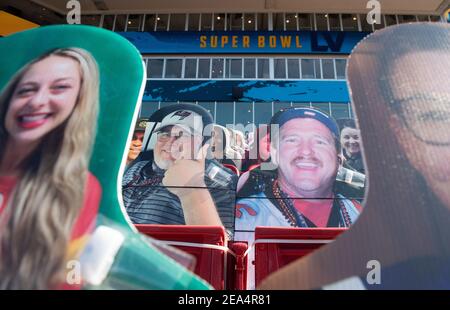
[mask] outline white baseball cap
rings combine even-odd
[[[203,125],[202,116],[192,111],[188,110],[177,110],[165,116],[158,127],[154,131],[157,132],[162,130],[168,126],[178,126],[189,132],[192,135],[202,135],[203,131]]]

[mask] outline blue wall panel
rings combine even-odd
[[[349,95],[345,81],[245,81],[220,80],[204,80],[200,81],[186,80],[148,80],[144,94],[143,101],[197,101],[201,102],[214,101],[254,101],[258,102],[269,101],[316,102],[350,102]]]

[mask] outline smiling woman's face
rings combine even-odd
[[[354,128],[346,127],[342,130],[341,135],[341,144],[349,156],[354,156],[358,155],[361,151],[360,144],[360,130]]]
[[[79,65],[77,61],[68,57],[54,56],[50,56],[32,65],[19,82],[13,93],[5,119],[5,127],[11,140],[19,144],[28,144],[40,141],[44,136],[63,123],[70,115],[76,103],[80,88],[81,80],[81,75]]]
[[[446,82],[450,81],[450,71],[444,68],[450,68],[450,54],[446,52],[424,52],[411,55],[407,55],[400,58],[395,64],[392,72],[403,72],[406,67],[408,72],[414,71],[413,77],[401,77],[390,81],[392,88],[392,94],[398,106],[399,116],[391,118],[391,124],[394,128],[398,142],[403,149],[410,162],[423,176],[430,187],[446,206],[450,209],[450,92]],[[432,61],[422,61],[428,59]]]

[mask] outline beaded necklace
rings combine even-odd
[[[133,178],[130,182],[123,186],[123,188],[134,187],[149,187],[154,186],[161,185],[162,180],[164,177],[164,175],[157,175],[153,176],[148,179],[145,179],[138,183],[136,183],[140,180],[140,175],[137,175],[133,177]]]
[[[132,180],[125,185],[124,184],[123,188],[136,187],[148,187],[161,185],[162,180],[164,177],[164,171],[158,167],[154,164],[152,164],[152,168],[149,173],[145,173],[144,170],[148,167],[147,163],[137,174],[133,176]]]
[[[292,204],[291,200],[280,188],[278,184],[278,180],[274,180],[272,187],[273,195],[277,203],[275,205],[283,215],[288,222],[292,227],[308,227],[306,221],[303,216],[294,210]]]
[[[275,205],[285,218],[292,227],[311,227],[307,223],[304,217],[301,213],[297,212],[293,205],[292,200],[289,196],[282,191],[278,183],[278,180],[275,180],[272,185],[272,190],[275,202]],[[348,212],[341,199],[337,199],[338,206],[340,210],[339,227],[349,227],[352,223]],[[333,209],[335,206],[335,202],[333,202]]]

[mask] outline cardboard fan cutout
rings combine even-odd
[[[94,27],[63,25],[37,28],[0,39],[0,113],[1,117],[0,138],[0,241],[3,249],[0,264],[0,288],[73,288],[72,284],[87,284],[95,288],[202,289],[210,287],[153,246],[151,240],[137,233],[127,217],[122,204],[120,181],[125,165],[125,159],[146,80],[142,59],[135,47],[125,39],[115,33]],[[78,283],[66,263],[71,258],[73,263],[80,262],[84,283]]]
[[[189,103],[177,103],[160,108],[150,116],[142,146],[142,151],[136,159],[128,164],[122,183],[122,193],[126,209],[132,222],[138,224],[190,225],[225,226],[229,239],[233,236],[235,191],[237,176],[213,159],[210,149],[213,126],[213,119],[211,114],[201,106]]]
[[[363,213],[351,229],[343,234],[333,243],[269,276],[260,288],[267,289],[363,288],[368,289],[450,289],[450,99],[450,25],[442,24],[415,23],[396,26],[377,31],[359,43],[350,56],[347,71],[353,106],[361,131],[368,181]]]

